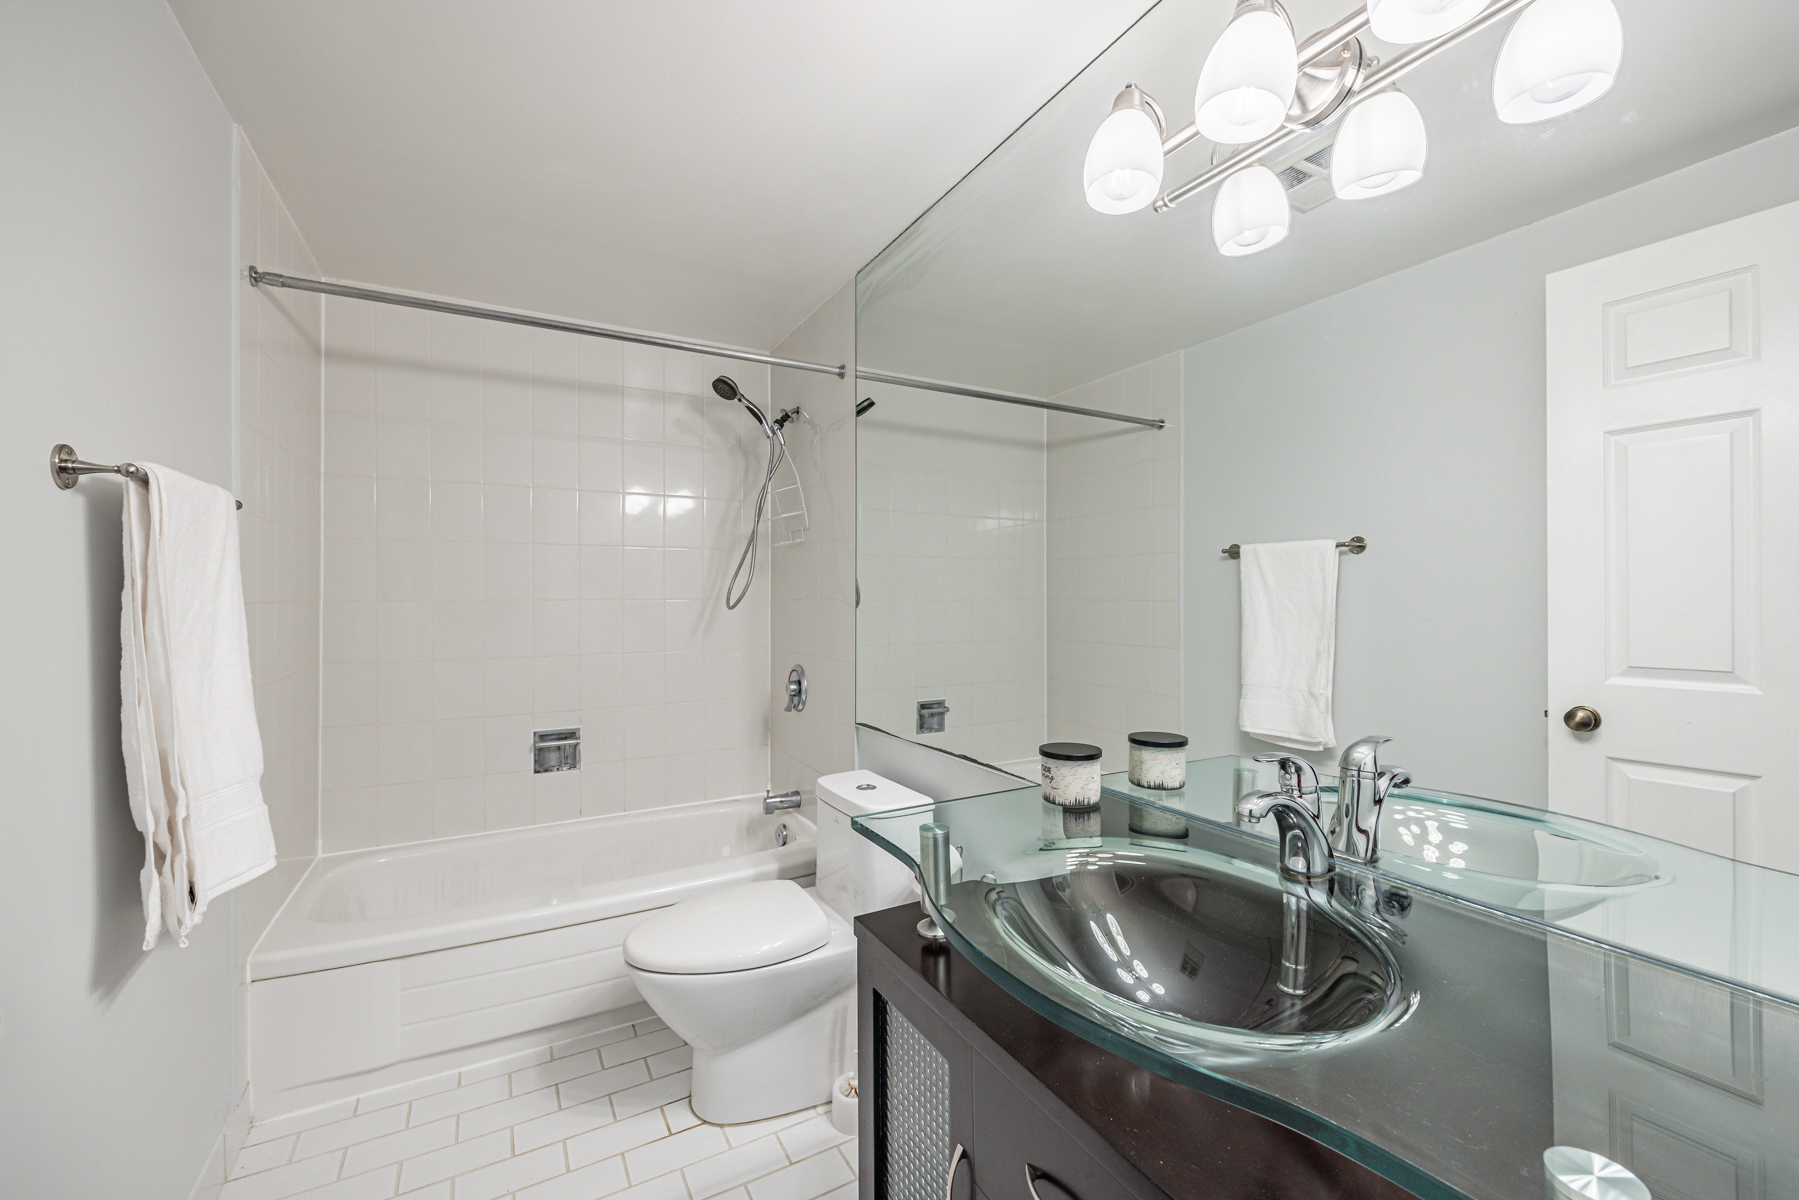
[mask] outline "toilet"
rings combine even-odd
[[[918,899],[910,871],[849,826],[856,815],[933,803],[929,798],[870,772],[858,770],[819,778],[816,888],[803,888],[791,880],[767,880],[731,887],[672,906],[639,922],[623,943],[625,966],[645,1001],[693,1050],[691,1105],[702,1121],[737,1125],[828,1102],[833,1081],[849,1067],[855,1044],[855,915]]]

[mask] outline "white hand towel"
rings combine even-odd
[[[1334,541],[1318,540],[1241,546],[1241,661],[1240,730],[1275,744],[1306,750],[1319,750],[1335,745],[1332,717],[1338,554]]]
[[[145,863],[140,880],[146,920],[145,950],[153,948],[163,925],[184,944],[212,898],[274,867],[276,856],[269,818],[261,797],[262,747],[254,707],[234,502],[227,491],[152,464],[142,464],[149,486],[126,482],[124,529],[125,583],[122,604],[122,736],[132,817],[145,838]]]

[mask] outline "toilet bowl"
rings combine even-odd
[[[855,945],[851,924],[788,879],[741,885],[679,904],[642,921],[623,944],[627,970],[647,1003],[693,1050],[691,1105],[700,1119],[720,1125],[754,1121],[826,1102],[854,1036]]]
[[[693,1050],[691,1105],[702,1121],[735,1125],[829,1102],[833,1081],[851,1067],[855,1041],[855,944],[851,922],[856,915],[916,899],[908,870],[850,829],[850,818],[868,812],[932,803],[927,798],[864,770],[819,779],[818,890],[803,889],[790,880],[770,880],[736,886],[672,906],[641,921],[623,942],[625,966],[646,1002]]]

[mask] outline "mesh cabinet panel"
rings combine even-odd
[[[876,1020],[876,1052],[881,1062],[881,1087],[877,1095],[877,1200],[942,1200],[951,1149],[949,1123],[950,1109],[949,1064],[940,1052],[899,1012],[877,995],[874,1009]]]

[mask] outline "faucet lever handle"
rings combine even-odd
[[[1319,780],[1316,770],[1310,762],[1295,755],[1284,753],[1267,753],[1254,756],[1254,761],[1261,763],[1277,763],[1279,767],[1280,787],[1283,792],[1300,800],[1310,808],[1314,815],[1319,814]]]

